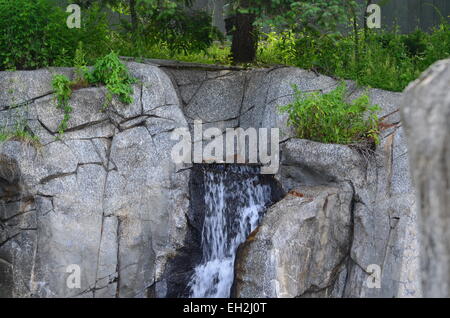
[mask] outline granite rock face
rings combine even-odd
[[[186,226],[185,213],[189,207],[188,192],[189,171],[178,172],[169,157],[171,149],[170,131],[177,127],[187,127],[175,90],[169,77],[157,67],[129,62],[130,72],[142,82],[134,87],[134,104],[123,105],[115,101],[110,109],[102,111],[104,88],[88,88],[75,91],[70,102],[74,109],[66,132],[60,139],[56,139],[56,131],[63,114],[55,107],[53,95],[44,95],[50,87],[42,87],[51,81],[45,70],[12,76],[8,73],[1,73],[1,84],[8,83],[11,77],[27,77],[27,103],[20,107],[3,110],[1,120],[12,122],[17,113],[27,120],[31,131],[39,137],[42,145],[36,147],[15,141],[4,142],[0,147],[1,191],[0,288],[1,296],[24,297],[143,297],[161,275],[168,256],[182,245]],[[70,276],[72,263],[80,267],[81,287],[70,289],[65,282]]]
[[[334,282],[335,277],[341,276],[345,279],[345,268],[341,265],[346,262],[350,247],[352,231],[352,207],[353,189],[349,183],[344,182],[333,186],[303,187],[301,193],[297,191],[291,194],[273,206],[267,211],[262,224],[253,232],[245,243],[239,248],[234,290],[236,297],[275,297],[280,298],[305,296],[327,290]],[[343,289],[333,291],[326,295],[333,297],[341,297]]]
[[[259,296],[275,295],[283,297],[421,297],[418,273],[418,250],[414,194],[408,175],[407,156],[399,154],[399,147],[405,146],[401,140],[394,144],[393,140],[402,136],[401,126],[383,132],[382,141],[376,151],[364,153],[346,146],[325,144],[292,138],[281,145],[282,157],[279,178],[285,190],[291,193],[269,211],[268,216],[262,221],[261,228],[270,227],[274,224],[290,222],[284,233],[298,233],[298,246],[308,246],[304,249],[276,244],[266,245],[267,235],[258,233],[245,246],[245,252],[238,254],[236,265],[236,287],[235,294],[250,297],[253,292],[251,286],[265,280],[261,274],[282,266],[299,270],[293,277],[306,269],[298,268],[299,264],[308,264],[310,258],[319,251],[326,255],[308,269],[322,274],[322,283],[305,285],[305,279],[298,279],[299,285],[296,293],[279,292],[287,289],[292,290],[292,282],[276,278],[265,286],[264,294]],[[339,218],[331,223],[337,226],[331,233],[347,233],[340,236],[327,235],[328,231],[317,226],[322,222],[317,205],[292,205],[293,201],[323,202],[322,195],[336,188],[336,183],[340,185],[335,191],[338,199],[350,192],[350,204],[344,204],[345,200],[339,199],[337,203],[331,200],[325,205],[330,211],[321,215],[326,220],[335,215]],[[342,246],[334,248],[335,258],[330,257],[327,250],[312,243],[310,239],[325,240],[324,246]],[[257,261],[262,253],[277,255],[281,258],[275,263]],[[372,280],[373,268],[379,269],[380,288],[373,288]],[[310,213],[318,215],[309,224],[303,220]],[[307,277],[318,275],[308,272]],[[351,191],[343,191],[350,186]],[[291,214],[299,214],[294,219]],[[342,205],[347,207],[343,213]]]
[[[421,245],[420,250],[421,255],[422,283],[424,296],[431,297],[450,297],[450,152],[450,60],[444,60],[436,63],[417,80],[409,85],[403,95],[401,112],[407,137],[414,182],[417,190],[418,206],[420,218]]]
[[[399,111],[401,93],[389,92],[377,89],[369,89],[368,93],[372,103],[380,105],[383,125],[380,143],[375,150],[362,152],[347,146],[322,144],[293,138],[294,132],[286,125],[287,117],[278,112],[278,106],[287,104],[293,100],[293,83],[302,91],[328,92],[340,84],[336,80],[307,71],[289,67],[243,71],[221,70],[194,70],[184,71],[167,69],[178,85],[184,106],[190,109],[197,93],[201,92],[209,99],[216,99],[214,104],[204,104],[202,112],[188,115],[188,123],[201,119],[205,124],[219,125],[224,132],[225,128],[272,127],[280,128],[280,146],[281,156],[280,169],[277,175],[286,192],[295,190],[301,193],[305,187],[314,186],[333,187],[335,183],[349,182],[354,189],[353,202],[351,211],[352,235],[349,239],[350,248],[344,262],[334,269],[334,274],[329,283],[335,284],[335,288],[328,288],[315,293],[304,293],[309,296],[354,297],[420,297],[417,227],[414,190],[409,171],[408,151]],[[233,294],[251,296],[252,285],[265,280],[263,273],[269,265],[263,262],[257,266],[261,246],[256,243],[246,248],[245,257],[238,257],[236,264],[236,277],[242,281],[235,286]],[[214,96],[224,96],[222,92],[223,86],[209,84],[220,80],[234,83],[235,90],[233,98],[222,98],[218,100]],[[381,288],[370,288],[371,266],[379,266]],[[367,91],[348,81],[349,99],[355,98]],[[233,110],[226,117],[224,113],[206,118],[203,113],[214,113],[208,107]],[[258,270],[240,272],[252,261]],[[256,295],[278,295],[275,289],[270,291],[266,289]],[[292,232],[303,227],[302,223],[290,223]],[[270,226],[270,221],[263,219],[262,226]],[[305,282],[299,280],[299,286],[304,286]],[[301,296],[287,293],[283,296]],[[253,238],[258,241],[258,234]],[[284,219],[281,212],[279,218]],[[306,257],[300,253],[298,257]],[[291,266],[299,266],[292,262]]]
[[[280,128],[281,166],[276,176],[286,192],[295,191],[269,210],[260,227],[241,248],[236,263],[236,279],[233,291],[236,296],[305,297],[388,297],[419,296],[415,205],[414,192],[409,175],[408,156],[398,109],[400,94],[376,90],[369,91],[372,100],[382,106],[382,116],[387,128],[383,131],[380,144],[375,151],[366,153],[346,146],[328,145],[293,138],[293,130],[286,125],[287,117],[278,112],[278,107],[293,100],[292,83],[302,90],[326,92],[340,84],[332,78],[291,67],[245,70],[210,66],[144,61],[144,63],[126,62],[130,71],[139,81],[134,87],[134,102],[128,106],[114,100],[106,111],[102,111],[106,90],[99,86],[74,91],[69,104],[74,108],[66,133],[56,140],[56,130],[64,114],[56,108],[50,84],[52,74],[61,73],[72,77],[73,69],[57,68],[27,72],[0,72],[0,126],[13,127],[18,121],[25,122],[30,132],[39,137],[40,146],[9,140],[0,145],[0,297],[163,297],[167,295],[167,269],[182,251],[189,250],[190,192],[191,167],[176,167],[169,155],[175,142],[170,137],[175,128],[193,128],[194,120],[202,120],[204,128],[215,127],[223,132],[227,128]],[[381,289],[368,288],[367,283],[371,276],[367,268],[374,263],[381,268]],[[69,288],[73,266],[78,264],[81,275],[81,288]],[[364,92],[349,81],[352,98]],[[292,242],[285,241],[283,229],[291,236]],[[268,256],[264,262],[257,260]]]

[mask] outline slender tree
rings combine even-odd
[[[250,63],[255,60],[257,47],[258,37],[256,29],[254,24],[256,19],[256,13],[252,11],[252,5],[254,5],[251,0],[238,1],[238,2],[233,19],[232,40],[231,52],[234,63]]]
[[[346,18],[355,14],[357,5],[355,0],[305,0],[301,1],[287,0],[232,0],[227,3],[231,8],[233,28],[231,33],[233,38],[232,41],[231,53],[234,63],[248,63],[253,62],[256,56],[258,39],[258,31],[255,27],[255,23],[258,19],[266,24],[273,25],[282,28],[287,28],[299,30],[308,30],[318,34],[325,33],[330,30],[335,28],[338,23],[346,23]]]

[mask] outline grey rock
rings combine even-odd
[[[119,116],[124,120],[137,117],[142,115],[143,109],[141,97],[142,96],[141,87],[137,85],[133,85],[133,91],[132,95],[133,101],[131,104],[125,104],[120,102],[119,98],[115,97],[111,100],[111,104],[108,106],[109,110],[113,112]]]
[[[414,187],[409,176],[409,161],[404,132],[397,112],[400,94],[376,90],[367,91],[373,101],[382,107],[381,115],[388,127],[382,132],[380,145],[373,151],[361,152],[347,146],[322,144],[295,138],[295,131],[287,125],[287,115],[279,113],[279,107],[293,101],[292,83],[304,91],[328,92],[339,84],[335,79],[291,67],[246,70],[176,63],[160,63],[154,60],[143,63],[127,62],[130,73],[139,80],[134,86],[134,103],[126,106],[114,98],[109,108],[103,109],[106,91],[104,87],[83,88],[73,93],[69,104],[74,108],[66,133],[57,139],[56,131],[63,117],[63,112],[56,107],[50,84],[52,75],[58,73],[73,77],[73,69],[57,68],[28,72],[0,72],[0,125],[11,128],[21,120],[41,140],[40,147],[17,141],[4,142],[0,147],[0,296],[15,297],[146,297],[150,295],[164,296],[167,291],[166,269],[172,258],[185,246],[190,201],[189,188],[190,166],[177,167],[171,160],[170,153],[176,141],[170,137],[175,128],[192,128],[193,120],[203,119],[204,129],[215,127],[223,132],[227,128],[280,128],[281,167],[277,177],[286,191],[293,190],[303,193],[304,197],[290,195],[269,210],[260,228],[241,249],[237,259],[236,295],[291,297],[403,297],[420,296]],[[369,289],[367,266],[377,264],[382,271],[382,289]],[[71,276],[66,270],[70,264],[79,264],[81,271],[81,288],[69,289],[65,281]],[[435,149],[429,140],[416,136],[421,155]],[[352,99],[366,91],[349,82]],[[436,133],[446,131],[441,111],[437,120],[442,125]],[[413,127],[422,128],[417,115]]]
[[[234,293],[236,297],[279,297],[283,298],[300,297],[312,292],[316,293],[323,290],[327,290],[326,294],[332,294],[334,286],[349,254],[352,228],[351,215],[353,189],[347,182],[334,186],[303,187],[296,195],[290,194],[268,210],[261,225],[252,233],[247,241],[240,247],[235,266],[236,270]]]
[[[419,211],[421,239],[420,244],[420,251],[423,294],[428,297],[450,297],[450,234],[448,230],[450,223],[450,96],[449,88],[450,82],[450,60],[447,59],[436,63],[423,73],[419,79],[409,85],[403,94],[401,113],[407,138],[410,158],[412,175],[417,192],[417,206]]]
[[[68,140],[63,143],[71,150],[69,150],[75,157],[79,164],[103,164],[103,159],[92,140],[80,140],[74,139],[76,140]],[[49,145],[58,143],[55,142]]]
[[[53,95],[41,97],[42,88],[27,87],[29,98],[40,97],[30,101],[29,106],[20,106],[20,117],[27,121],[31,131],[42,138],[40,146],[14,141],[3,142],[0,147],[0,283],[1,297],[145,297],[155,282],[161,280],[168,257],[182,246],[186,229],[186,214],[189,206],[188,193],[189,170],[177,173],[175,165],[170,160],[171,144],[170,133],[174,128],[187,126],[176,91],[169,77],[157,67],[130,62],[130,71],[141,80],[134,88],[134,104],[124,105],[114,99],[106,112],[102,107],[105,100],[105,87],[84,88],[73,92],[70,103],[73,108],[67,131],[57,141],[55,133],[64,113],[56,107]],[[69,288],[66,281],[71,278],[70,264],[80,267],[81,283],[80,288]],[[51,83],[39,71],[28,73],[33,83]],[[0,116],[0,122],[17,117],[12,109],[5,109]],[[43,73],[66,72],[70,74],[70,70],[51,70]]]
[[[105,94],[106,90],[102,88],[84,88],[73,92],[70,101],[70,105],[73,109],[68,122],[67,131],[73,130],[109,120],[106,114],[102,109],[105,102]],[[55,98],[53,95],[41,99],[35,103],[36,110],[39,121],[49,130],[54,133],[58,131],[59,125],[63,119],[64,113],[62,110],[57,108]]]
[[[281,147],[282,156],[279,178],[286,191],[313,185],[325,185],[335,182],[349,181],[355,191],[352,214],[353,232],[349,261],[345,268],[347,272],[346,285],[343,296],[348,297],[416,297],[422,295],[418,280],[418,264],[417,243],[417,230],[414,191],[409,178],[407,157],[402,127],[395,127],[389,134],[384,133],[380,144],[374,152],[361,152],[348,146],[316,143],[311,141],[292,139],[283,143]],[[381,289],[369,288],[366,282],[369,276],[368,269],[371,264],[378,265],[381,270]]]
[[[190,102],[185,108],[185,113],[188,118],[199,119],[206,123],[229,120],[239,117],[244,92],[246,83],[246,75],[238,73],[231,76],[227,76],[219,79],[214,79],[204,82],[199,88],[197,93],[192,98]],[[216,98],[221,95],[220,99]]]
[[[0,73],[0,109],[2,110],[6,108],[32,102],[33,101],[51,93],[52,89],[51,83],[52,79],[52,73],[47,70],[38,70],[36,71],[1,72]]]
[[[363,157],[355,150],[347,146],[342,145],[324,144],[306,140],[296,139],[292,139],[281,145],[282,157],[282,164],[286,166],[294,166],[301,165],[303,169],[301,171],[305,174],[305,178],[301,183],[308,184],[306,183],[315,184],[326,181],[345,180],[352,180],[358,186],[363,186],[365,179],[365,168],[367,164]],[[311,180],[306,180],[306,175],[312,175]]]
[[[130,71],[131,75],[138,79],[142,85],[142,94],[141,99],[143,111],[143,114],[146,114],[154,109],[158,107],[169,105],[176,105],[180,107],[181,105],[177,92],[173,85],[172,81],[168,75],[164,71],[159,68],[150,66],[143,64],[131,62],[126,64]]]

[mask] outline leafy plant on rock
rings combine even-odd
[[[70,114],[73,110],[69,103],[70,97],[72,93],[72,86],[71,88],[72,82],[64,75],[57,74],[53,77],[52,84],[53,89],[55,92],[57,104],[57,108],[63,110],[64,114],[64,117],[58,127],[58,132],[61,136],[67,128],[68,122],[70,118]]]
[[[280,107],[280,111],[288,114],[288,124],[295,128],[298,138],[311,140],[326,143],[349,144],[379,143],[379,121],[377,113],[380,109],[377,105],[371,105],[368,95],[363,95],[350,102],[346,101],[347,93],[346,84],[342,83],[334,90],[328,93],[322,94],[318,92],[303,92],[293,85],[294,93],[294,101],[287,105]]]
[[[134,101],[132,95],[133,91],[132,84],[136,82],[136,81],[129,73],[125,65],[120,60],[116,53],[112,52],[107,55],[97,60],[92,71],[85,74],[85,78],[90,84],[105,85],[108,91],[107,94],[107,102],[103,105],[107,108],[113,96],[117,96],[122,103],[130,104]]]
[[[113,96],[117,96],[122,103],[127,104],[133,103],[133,89],[132,84],[136,81],[129,73],[125,65],[120,60],[116,53],[112,52],[96,61],[96,62],[91,72],[85,64],[82,45],[79,45],[75,57],[75,79],[72,81],[64,75],[59,74],[54,76],[52,82],[52,86],[56,96],[57,104],[57,108],[63,110],[64,114],[64,118],[57,128],[60,135],[66,130],[70,115],[73,110],[69,103],[70,98],[72,94],[73,89],[77,89],[91,85],[105,85],[107,89],[106,101],[102,107],[107,108],[112,100]]]

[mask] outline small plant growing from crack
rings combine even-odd
[[[68,122],[70,118],[70,114],[73,110],[69,104],[69,100],[72,93],[72,87],[73,83],[67,77],[63,75],[54,75],[52,82],[52,86],[55,92],[56,96],[57,104],[57,108],[63,110],[64,114],[64,117],[58,127],[58,132],[61,136],[67,128]]]
[[[114,96],[117,96],[120,101],[125,104],[129,104],[133,103],[133,89],[132,84],[136,83],[136,79],[130,75],[125,65],[120,60],[117,54],[113,52],[97,60],[92,70],[87,67],[84,58],[84,53],[82,48],[82,44],[80,44],[75,54],[74,65],[75,63],[75,78],[72,82],[64,75],[59,74],[54,76],[52,81],[52,85],[55,92],[57,103],[57,108],[63,110],[65,116],[58,127],[58,134],[61,136],[67,128],[70,115],[73,110],[69,103],[71,95],[74,90],[94,85],[98,86],[103,85],[107,87],[106,100],[102,107],[104,109],[109,107]]]
[[[39,138],[32,133],[27,124],[27,120],[22,118],[18,118],[20,119],[15,120],[15,125],[11,126],[6,125],[0,129],[0,143],[2,143],[11,140],[15,140],[27,143],[33,145],[37,149],[40,145]]]

